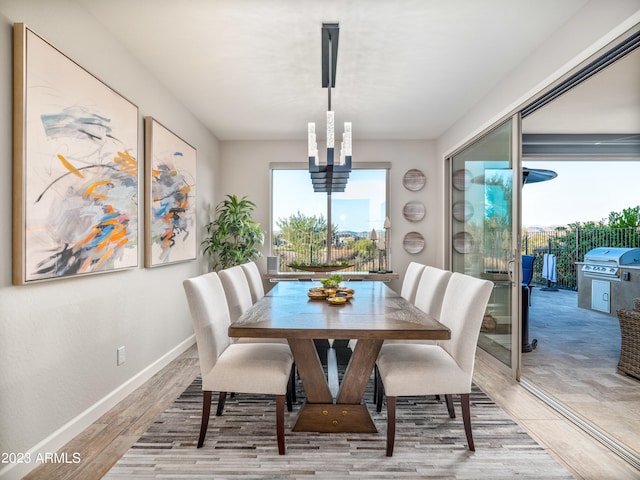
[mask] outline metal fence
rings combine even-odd
[[[295,265],[344,265],[344,271],[362,272],[387,269],[384,233],[380,232],[377,240],[372,240],[369,232],[339,232],[334,235],[332,241],[327,245],[326,232],[313,232],[291,238],[275,235],[271,254],[279,257],[279,271],[284,272],[296,271]],[[596,247],[613,247],[640,248],[640,228],[602,228],[582,228],[547,230],[526,230],[523,234],[522,254],[535,256],[534,267],[533,284],[544,285],[549,282],[542,276],[543,256],[546,252],[556,256],[556,287],[577,290],[576,262],[584,261],[584,254]]]
[[[609,247],[640,248],[640,228],[614,228],[603,227],[599,228],[585,228],[546,230],[526,230],[523,235],[522,254],[537,257],[534,261],[534,272],[532,284],[546,285],[548,281],[542,277],[543,257],[545,253],[555,254],[557,280],[556,285],[560,288],[577,290],[577,283],[576,262],[582,262],[586,253],[597,247]]]
[[[309,266],[340,265],[345,267],[340,271],[353,272],[363,272],[383,270],[387,269],[384,233],[380,232],[377,239],[372,240],[370,233],[338,232],[333,236],[332,241],[328,245],[326,232],[305,232],[307,233],[291,236],[286,238],[280,234],[275,235],[271,250],[273,256],[279,257],[279,271],[284,272],[296,271],[295,265]]]

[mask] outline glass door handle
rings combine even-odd
[[[512,283],[515,283],[514,272],[515,259],[513,258],[507,262],[507,268],[509,279]]]

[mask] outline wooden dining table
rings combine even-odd
[[[450,330],[430,315],[420,310],[382,282],[349,282],[349,286],[355,290],[353,297],[343,305],[333,305],[325,300],[312,300],[306,295],[311,286],[320,286],[320,282],[303,282],[289,281],[279,283],[229,327],[229,337],[265,339],[285,338],[290,346],[298,373],[306,394],[306,401],[301,407],[293,431],[373,433],[377,431],[366,406],[362,402],[365,390],[384,340],[445,340],[450,338]],[[349,360],[337,393],[334,398],[314,342],[319,339],[356,339],[357,343]]]

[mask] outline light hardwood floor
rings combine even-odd
[[[183,354],[64,447],[59,452],[80,453],[83,461],[79,464],[55,464],[42,466],[30,473],[25,479],[100,479],[132,445],[162,411],[188,386],[198,373],[197,351],[194,346]],[[474,381],[487,393],[578,479],[609,480],[640,479],[640,472],[635,469],[552,410],[494,366],[483,353],[478,353]]]

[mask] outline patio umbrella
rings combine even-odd
[[[557,173],[553,171],[544,169],[532,169],[525,167],[522,168],[523,174],[523,185],[527,184],[547,181],[557,177]]]
[[[523,174],[523,185],[527,184],[536,183],[547,181],[557,177],[557,173],[553,171],[544,169],[535,169],[524,167],[522,168]],[[479,175],[471,179],[472,183],[479,184],[485,184],[485,175]]]

